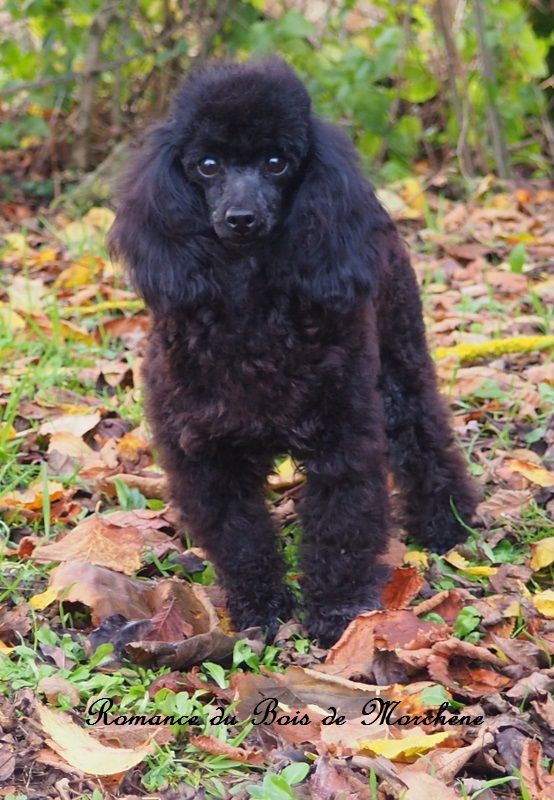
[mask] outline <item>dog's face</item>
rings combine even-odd
[[[211,225],[220,241],[231,246],[250,245],[267,237],[279,223],[309,147],[310,129],[310,105],[308,96],[302,84],[289,70],[283,71],[282,65],[269,63],[265,80],[258,71],[254,80],[247,70],[234,67],[222,68],[215,79],[213,71],[207,80],[199,79],[197,87],[193,82],[188,91],[190,112],[186,127],[187,134],[182,151],[182,162],[186,179],[197,186],[204,198]]]
[[[246,163],[238,163],[223,154],[210,153],[201,158],[195,167],[200,184],[204,193],[213,227],[220,240],[237,245],[248,244],[268,235],[275,226],[281,214],[285,192],[296,166],[277,151]]]

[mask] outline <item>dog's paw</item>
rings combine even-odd
[[[444,504],[436,509],[421,534],[415,536],[419,542],[439,554],[447,552],[456,545],[465,541],[468,537],[469,533],[466,527],[463,526],[455,516],[449,504]]]
[[[258,597],[253,593],[246,595],[234,595],[229,598],[229,609],[234,628],[238,631],[251,627],[261,627],[268,641],[273,640],[281,624],[291,618],[295,605],[294,595],[287,588],[278,588],[271,597]]]
[[[304,624],[311,638],[316,639],[322,647],[328,648],[337,642],[348,625],[355,617],[364,612],[381,609],[382,605],[380,601],[380,594],[371,593],[364,600],[353,603],[348,602],[340,605],[326,606],[319,606],[315,608],[308,608]]]

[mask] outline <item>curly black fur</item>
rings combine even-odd
[[[111,251],[128,265],[135,285],[152,310],[152,329],[145,371],[147,411],[162,464],[168,475],[172,496],[194,538],[209,553],[228,592],[232,618],[237,626],[263,625],[274,631],[277,619],[286,619],[292,611],[292,597],[283,585],[283,560],[263,497],[264,480],[276,455],[287,451],[304,463],[309,478],[301,504],[303,588],[308,630],[325,642],[334,641],[357,612],[377,607],[385,570],[377,563],[388,541],[387,469],[390,464],[404,497],[408,532],[422,544],[443,552],[466,537],[450,505],[468,521],[475,507],[475,493],[453,440],[426,344],[418,287],[406,252],[392,222],[359,169],[354,148],[342,132],[312,116],[307,91],[292,70],[280,60],[241,65],[217,65],[191,75],[177,95],[169,119],[154,129],[129,168],[110,241]],[[247,223],[239,232],[229,224],[229,208],[248,211]],[[203,178],[197,167],[206,156],[218,161],[219,174]],[[267,158],[278,156],[287,164],[283,175],[270,175]]]

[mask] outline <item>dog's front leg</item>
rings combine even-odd
[[[284,568],[282,554],[277,547],[276,534],[264,502],[263,489],[269,465],[266,459],[224,444],[214,444],[193,456],[186,456],[183,451],[158,437],[158,445],[162,462],[168,474],[171,496],[196,544],[204,548],[208,556],[213,562],[219,579],[226,590],[231,617],[236,630],[252,626],[262,626],[269,636],[273,636],[281,620],[289,619],[293,606],[292,596],[283,584]]]
[[[386,547],[388,536],[388,519],[386,477],[386,456],[384,444],[384,421],[380,398],[373,389],[363,396],[362,410],[346,406],[335,416],[329,428],[332,432],[315,457],[304,459],[308,474],[307,486],[300,510],[303,524],[303,540],[301,552],[301,563],[304,575],[302,584],[306,613],[306,625],[311,636],[319,639],[322,644],[330,644],[337,640],[348,623],[360,612],[379,607],[381,590],[386,577],[386,570],[377,560]]]

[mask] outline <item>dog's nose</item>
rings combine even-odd
[[[225,215],[225,220],[228,226],[235,232],[241,234],[247,233],[253,229],[256,223],[256,216],[251,210],[233,207],[228,209]]]

